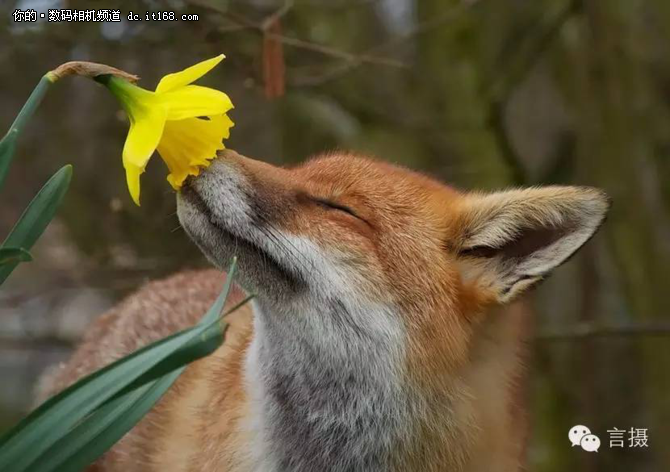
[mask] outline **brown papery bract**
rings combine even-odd
[[[116,68],[103,64],[84,61],[70,61],[59,66],[47,74],[52,82],[68,76],[74,75],[92,78],[103,75],[112,75],[134,83],[138,81],[139,77]]]

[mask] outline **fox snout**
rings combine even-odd
[[[288,243],[279,241],[284,236],[277,230],[275,220],[279,215],[258,190],[268,187],[254,185],[254,176],[248,168],[250,160],[232,151],[223,151],[199,176],[188,179],[177,197],[177,213],[182,226],[190,237],[213,264],[223,270],[228,266],[232,257],[237,256],[240,270],[240,282],[250,291],[257,292],[265,287],[272,287],[284,292],[293,293],[299,290],[304,276],[296,266],[294,252],[287,249]]]

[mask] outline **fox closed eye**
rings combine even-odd
[[[363,221],[364,221],[355,211],[348,207],[332,201],[327,199],[317,197],[313,197],[314,202],[323,207],[330,210],[334,210],[343,212]]]

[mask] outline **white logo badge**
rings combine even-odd
[[[571,443],[573,447],[575,446],[579,446],[583,437],[592,433],[589,428],[585,426],[581,425],[576,425],[570,429],[568,436]]]
[[[598,452],[601,442],[597,435],[592,434],[588,427],[581,425],[576,425],[569,430],[568,436],[572,446],[581,446],[583,450],[590,452]]]

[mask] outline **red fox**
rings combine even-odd
[[[419,173],[366,157],[343,153],[324,155],[293,169],[280,168],[224,150],[200,176],[190,179],[178,195],[178,216],[186,232],[215,266],[224,270],[233,256],[239,257],[239,285],[256,296],[252,303],[231,316],[226,342],[215,354],[193,363],[152,411],[90,470],[102,471],[188,472],[203,471],[407,471],[504,472],[520,470],[519,445],[514,429],[512,383],[520,368],[518,356],[521,343],[518,319],[500,309],[564,262],[596,232],[608,212],[609,198],[593,188],[553,186],[485,193],[460,192]],[[156,339],[196,323],[213,301],[222,285],[224,276],[213,270],[180,274],[148,285],[95,322],[71,360],[57,371],[43,395],[52,394],[88,373]],[[244,295],[239,288],[230,303],[237,303]]]

